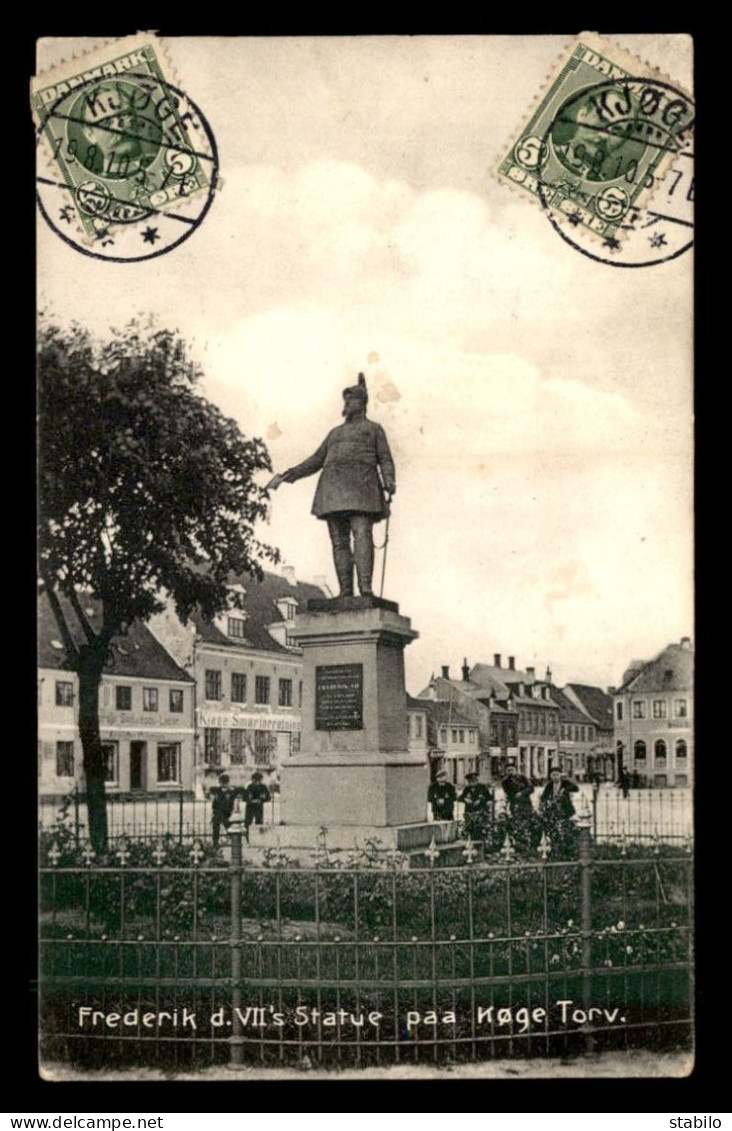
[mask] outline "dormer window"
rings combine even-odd
[[[294,620],[298,608],[297,601],[290,597],[283,597],[278,599],[276,603],[279,611],[284,620],[289,622]]]
[[[245,637],[245,618],[242,616],[229,616],[227,619],[227,635],[233,638],[241,639]]]

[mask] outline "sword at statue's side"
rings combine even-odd
[[[393,493],[385,487],[380,469],[378,469],[378,476],[382,494],[384,498],[386,514],[385,535],[383,544],[374,548],[383,550],[381,577],[379,597],[383,597],[385,574],[389,537],[389,532],[391,512],[391,505],[393,498]]]

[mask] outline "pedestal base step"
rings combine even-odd
[[[455,841],[457,834],[457,823],[453,821],[427,822],[394,826],[357,826],[277,825],[249,826],[249,848],[280,849],[286,852],[291,849],[352,851],[358,849],[367,849],[372,846],[385,851],[393,850],[405,852],[428,848],[433,840],[438,847]]]

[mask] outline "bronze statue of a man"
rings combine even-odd
[[[290,483],[321,471],[311,512],[327,522],[341,596],[353,596],[353,572],[355,563],[359,590],[362,595],[371,595],[374,560],[373,525],[388,516],[390,500],[396,489],[394,464],[383,427],[365,417],[368,397],[364,375],[358,374],[358,384],[343,390],[345,422],[331,431],[316,452],[308,459],[272,479],[268,486],[274,490],[283,482]]]

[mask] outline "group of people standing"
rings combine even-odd
[[[464,832],[470,839],[484,842],[498,849],[509,832],[514,846],[520,851],[538,847],[543,835],[547,835],[553,854],[571,855],[577,840],[577,830],[572,819],[576,813],[571,796],[579,787],[556,766],[551,767],[548,780],[539,797],[538,813],[534,808],[531,797],[536,786],[526,777],[518,773],[515,764],[509,764],[501,781],[507,804],[507,812],[497,819],[495,812],[495,791],[480,781],[476,772],[466,775],[466,784],[460,795],[443,770],[438,771],[428,791],[428,799],[435,821],[453,820],[456,800],[464,805]]]
[[[249,840],[249,829],[252,824],[263,825],[264,805],[271,797],[269,788],[264,784],[262,773],[255,770],[247,787],[231,787],[229,774],[223,773],[219,775],[217,785],[211,788],[210,793],[212,804],[212,836],[214,848],[218,847],[222,829],[228,830],[237,799],[242,799],[245,804],[245,837]]]

